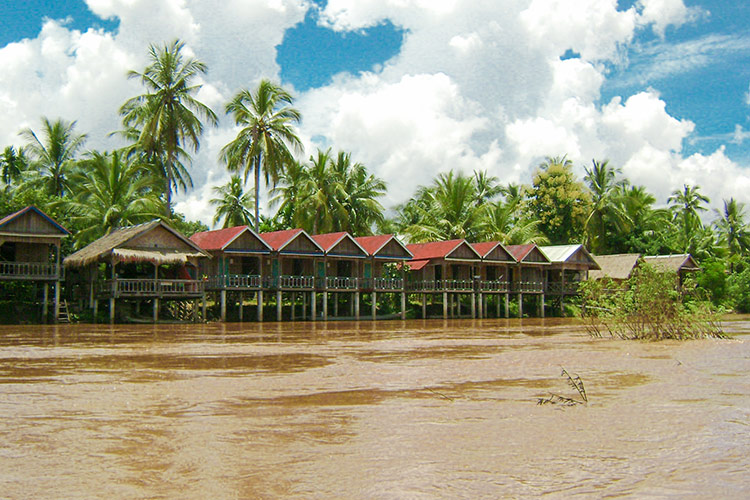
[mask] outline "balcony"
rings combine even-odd
[[[205,286],[206,290],[237,289],[246,289],[257,290],[261,288],[262,284],[262,278],[258,275],[226,275],[222,276],[213,276],[207,279]]]
[[[100,283],[98,289],[98,295],[106,297],[185,297],[198,297],[203,295],[205,282],[200,280],[166,279],[117,279],[113,280],[106,280]]]
[[[523,281],[521,282],[514,282],[512,285],[512,291],[518,293],[542,293],[544,290],[544,283],[540,281]]]
[[[480,289],[484,292],[508,292],[511,290],[511,286],[510,282],[506,281],[498,280],[493,280],[491,281],[484,281],[480,282]]]
[[[579,282],[574,281],[569,282],[565,282],[564,287],[562,282],[548,282],[547,284],[546,293],[552,295],[574,295],[578,294]]]
[[[474,280],[428,280],[426,281],[418,281],[409,284],[409,290],[417,292],[422,291],[465,291],[467,292],[474,291]]]
[[[53,280],[62,279],[62,268],[56,264],[32,262],[0,262],[0,280]]]

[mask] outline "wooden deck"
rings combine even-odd
[[[56,264],[51,264],[35,262],[0,262],[0,280],[35,280],[54,281],[62,279],[62,267]]]
[[[164,279],[117,279],[113,280],[106,280],[98,283],[97,296],[101,298],[124,298],[128,297],[137,298],[198,298],[204,296],[205,282],[200,280]]]

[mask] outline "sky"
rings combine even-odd
[[[145,91],[136,80],[127,80],[126,72],[145,68],[149,44],[163,44],[179,37],[191,53],[208,66],[198,98],[221,115],[220,125],[205,132],[191,168],[195,188],[177,196],[176,210],[211,225],[213,188],[228,181],[228,173],[218,160],[218,152],[238,131],[223,111],[225,103],[242,88],[252,89],[262,77],[276,81],[292,93],[303,118],[298,130],[306,150],[299,157],[306,160],[320,148],[346,151],[387,182],[386,209],[407,200],[419,186],[428,184],[439,172],[485,170],[502,182],[529,183],[537,165],[546,157],[568,155],[579,177],[594,158],[618,166],[633,184],[644,185],[663,205],[672,191],[697,183],[717,210],[730,196],[750,205],[750,3],[707,0],[228,0],[218,2],[191,0],[0,1],[0,147],[23,144],[17,132],[26,127],[39,128],[41,116],[76,121],[76,130],[88,134],[87,149],[111,150],[123,144],[109,134],[121,127],[118,109],[124,101]]]

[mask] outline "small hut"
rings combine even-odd
[[[523,309],[524,295],[531,295],[536,297],[539,316],[544,317],[545,285],[546,270],[552,263],[536,244],[525,244],[523,245],[510,245],[506,247],[518,263],[515,268],[512,278],[512,290],[518,294],[518,302],[519,316],[523,318]]]
[[[70,233],[53,219],[34,206],[27,207],[0,219],[0,281],[25,281],[43,285],[42,314],[45,320],[48,314],[49,298],[49,286],[54,285],[54,319],[58,319],[59,313],[60,281],[62,277],[60,262],[61,256],[60,246],[62,239]]]
[[[472,243],[473,248],[482,256],[483,262],[479,273],[480,279],[479,318],[484,317],[488,312],[487,300],[490,296],[495,300],[496,310],[496,316],[500,317],[501,304],[504,303],[505,318],[509,316],[509,301],[511,289],[511,270],[517,263],[516,259],[502,243],[498,241]]]
[[[593,280],[607,278],[621,282],[629,279],[636,268],[642,256],[636,253],[630,253],[628,254],[598,255],[592,257],[598,263],[599,269],[589,271],[589,279]]]
[[[134,301],[136,305],[135,316],[139,314],[141,302],[150,301],[153,306],[153,320],[158,321],[160,300],[183,301],[193,301],[192,309],[184,308],[195,320],[197,316],[197,299],[203,299],[205,308],[204,282],[198,278],[198,259],[211,257],[207,252],[162,221],[156,220],[151,222],[115,230],[69,256],[63,262],[65,267],[79,270],[80,281],[87,288],[89,303],[96,317],[99,300],[108,300],[110,321],[114,323],[116,301],[120,299]]]
[[[643,261],[661,271],[668,272],[673,272],[678,275],[680,287],[684,284],[685,278],[690,274],[699,271],[700,267],[693,257],[689,254],[675,254],[673,255],[645,256]]]

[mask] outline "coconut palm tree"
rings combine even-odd
[[[75,162],[77,153],[82,147],[86,139],[86,134],[78,134],[74,131],[76,122],[68,122],[61,119],[51,121],[43,116],[41,137],[29,127],[21,131],[20,135],[26,139],[28,143],[25,148],[30,160],[30,167],[36,171],[38,177],[30,182],[43,184],[48,194],[63,197],[67,188],[67,178]]]
[[[149,173],[148,166],[128,158],[122,151],[116,151],[111,153],[91,152],[88,157],[80,162],[80,168],[71,175],[71,196],[62,201],[60,205],[69,210],[71,220],[81,229],[76,236],[76,243],[79,247],[119,227],[141,223],[157,217],[165,210],[157,195],[160,181]]]
[[[746,213],[744,203],[738,202],[733,197],[728,200],[724,200],[724,207],[722,212],[717,212],[720,218],[715,223],[716,228],[728,251],[731,271],[734,272],[734,264],[739,256],[750,250],[750,231],[745,220]]]
[[[308,174],[305,164],[295,161],[286,166],[285,171],[281,173],[277,184],[271,191],[271,198],[268,205],[272,208],[278,206],[277,212],[274,218],[282,228],[287,229],[302,227],[307,216],[304,212],[304,208],[302,204],[305,195],[304,190]]]
[[[678,222],[682,229],[680,246],[682,251],[688,251],[691,246],[690,242],[694,235],[693,233],[703,228],[699,213],[707,210],[704,204],[709,203],[709,198],[701,194],[699,186],[690,186],[685,184],[682,190],[675,190],[668,199],[675,221]]]
[[[217,117],[210,108],[194,97],[200,88],[194,81],[207,71],[206,65],[198,60],[183,56],[184,42],[176,40],[161,47],[149,45],[149,64],[142,72],[130,71],[127,77],[139,79],[148,92],[129,99],[120,109],[126,131],[138,131],[137,148],[145,154],[163,178],[167,215],[172,213],[172,192],[192,187],[192,179],[188,169],[189,157],[186,153],[186,147],[198,152],[204,127],[201,118],[213,125],[217,125]]]
[[[624,185],[624,181],[617,181],[617,175],[621,169],[609,166],[608,160],[601,162],[592,159],[592,168],[584,167],[585,173],[584,179],[590,191],[592,203],[589,208],[589,213],[586,219],[585,226],[588,241],[592,251],[598,254],[606,254],[610,246],[607,240],[607,229],[622,230],[627,224],[627,215],[617,202],[618,188]]]
[[[254,92],[242,89],[225,107],[226,113],[232,115],[237,126],[241,127],[236,138],[222,149],[220,156],[230,171],[244,171],[244,179],[248,178],[252,171],[255,175],[255,230],[259,228],[260,219],[259,202],[261,173],[267,184],[271,183],[276,184],[285,168],[293,162],[290,147],[301,151],[301,143],[293,128],[293,124],[299,122],[301,117],[299,111],[292,107],[293,98],[287,91],[267,80],[262,80]]]
[[[482,205],[493,200],[503,192],[503,187],[499,184],[499,180],[496,176],[492,176],[487,173],[487,171],[480,171],[478,170],[474,172],[473,177],[476,189],[476,205]]]
[[[4,185],[8,187],[21,178],[21,174],[25,171],[28,166],[28,160],[24,151],[22,148],[18,151],[12,146],[7,146],[0,157],[0,176]]]
[[[376,199],[385,195],[386,185],[384,181],[367,172],[366,167],[360,163],[352,163],[350,153],[339,152],[336,159],[331,166],[331,172],[338,181],[340,188],[336,191],[340,197],[339,203],[347,215],[346,219],[338,219],[339,231],[347,231],[357,236],[371,235],[373,228],[384,220],[384,208]]]
[[[341,201],[343,197],[343,187],[338,177],[333,171],[333,161],[330,149],[324,151],[318,150],[316,157],[311,155],[302,187],[301,218],[301,226],[314,234],[325,233],[340,230],[336,220],[348,219],[348,214]]]
[[[410,207],[416,214],[417,222],[403,229],[412,243],[459,238],[474,239],[480,230],[482,207],[476,205],[476,188],[472,178],[451,171],[446,174],[439,174],[432,186],[420,189],[417,194],[418,201]]]
[[[231,177],[228,183],[222,186],[212,188],[218,198],[211,199],[209,203],[217,207],[213,222],[214,226],[224,219],[223,228],[252,224],[252,212],[251,207],[254,201],[252,192],[244,193],[244,183],[243,179],[236,175]]]
[[[507,202],[497,202],[484,205],[484,212],[478,239],[485,241],[499,241],[506,245],[517,245],[535,243],[539,245],[549,244],[549,240],[539,229],[540,221],[531,219],[518,219],[516,215],[518,211],[517,206],[520,202],[518,198],[512,198]]]

